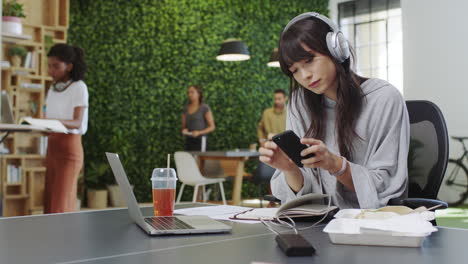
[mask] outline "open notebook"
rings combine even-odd
[[[326,214],[337,209],[337,206],[328,206],[329,195],[325,194],[319,194],[311,193],[290,201],[277,208],[253,208],[235,215],[230,219],[247,220],[272,220],[276,218],[280,218],[291,217],[289,218],[320,216]]]
[[[51,132],[62,133],[68,133],[68,129],[59,121],[58,120],[46,119],[40,119],[29,117],[24,117],[18,122],[21,124],[29,124],[35,127],[41,128]]]

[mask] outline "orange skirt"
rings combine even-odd
[[[77,193],[77,180],[83,164],[83,149],[80,134],[67,134],[51,133],[48,137],[48,142],[46,162],[47,169],[46,173],[44,197],[44,213],[59,213],[76,211]]]

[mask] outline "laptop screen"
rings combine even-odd
[[[127,203],[130,216],[137,224],[145,230],[149,231],[143,219],[144,219],[137,202],[130,184],[119,157],[116,153],[110,153],[106,152],[106,155],[112,170],[115,178]]]
[[[6,91],[2,91],[1,93],[0,108],[0,112],[1,118],[0,123],[8,124],[12,124],[16,123],[14,121],[12,109],[10,102],[8,93]]]

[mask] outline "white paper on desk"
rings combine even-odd
[[[242,214],[240,218],[249,219],[259,219],[255,221],[259,221],[261,219],[259,218],[266,220],[271,220],[275,219],[277,213],[279,208],[255,208],[254,210],[248,211]]]
[[[174,210],[174,214],[189,215],[202,215],[207,216],[213,219],[220,220],[225,220],[229,221],[236,222],[251,224],[255,224],[260,223],[259,221],[239,220],[229,219],[236,214],[237,214],[253,208],[237,206],[221,205],[217,206],[207,206],[188,208]]]

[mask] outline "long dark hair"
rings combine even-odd
[[[203,102],[203,97],[202,88],[200,86],[196,85],[189,85],[189,88],[192,87],[196,90],[199,95],[199,104],[201,105]]]
[[[326,120],[323,95],[316,94],[303,87],[293,78],[293,74],[288,69],[293,63],[312,58],[312,54],[303,49],[302,44],[304,44],[315,51],[330,57],[335,65],[338,84],[336,106],[336,118],[335,123],[337,130],[337,137],[340,154],[350,160],[352,160],[353,152],[353,143],[354,139],[359,138],[355,130],[355,125],[361,111],[363,103],[363,93],[360,85],[365,79],[357,75],[351,68],[351,57],[340,63],[333,58],[327,47],[326,40],[326,34],[332,30],[328,24],[317,18],[312,17],[295,22],[287,31],[282,34],[279,43],[279,58],[281,69],[286,75],[290,77],[290,91],[292,103],[303,102],[306,110],[310,117],[311,123],[305,132],[306,136],[322,140],[325,140]],[[302,126],[306,128],[304,119],[301,115]],[[300,98],[301,94],[304,98]]]
[[[61,61],[67,63],[72,63],[73,67],[70,73],[70,78],[74,81],[82,80],[84,79],[87,68],[84,58],[85,56],[83,49],[78,47],[65,44],[56,44],[50,49],[47,55],[49,57],[56,57]]]

